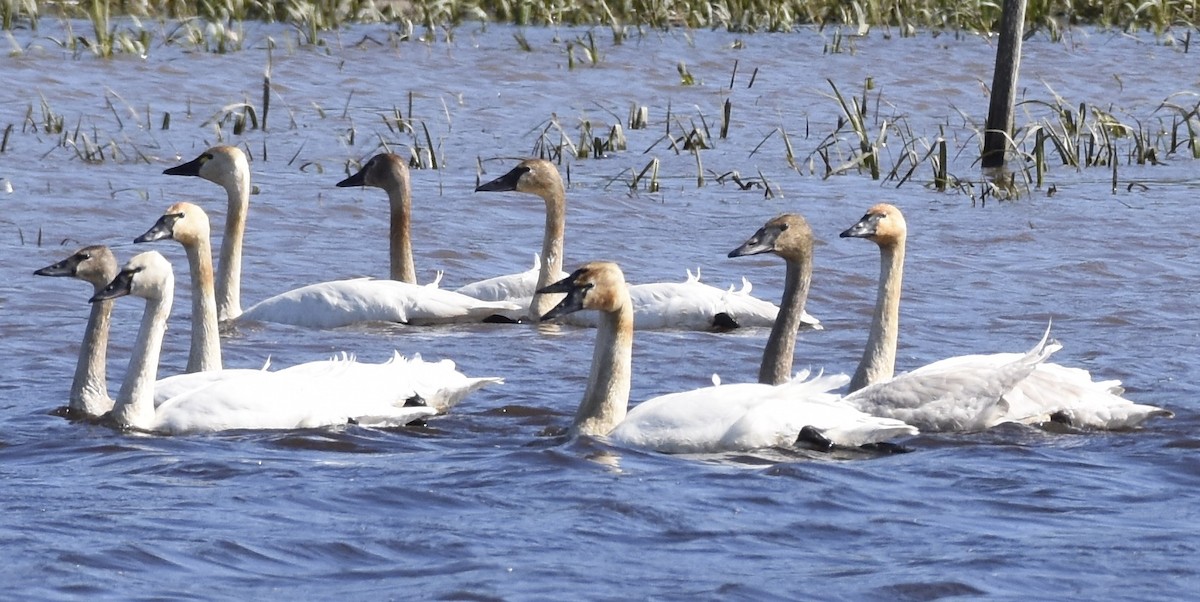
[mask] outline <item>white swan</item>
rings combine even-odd
[[[1122,391],[1117,381],[1093,382],[1087,371],[1041,361],[1060,347],[1057,343],[1047,343],[1048,334],[1027,354],[1000,353],[949,358],[893,378],[899,324],[899,309],[907,227],[901,211],[892,205],[880,204],[871,208],[858,223],[841,233],[841,237],[865,238],[879,245],[881,256],[881,272],[877,299],[866,349],[852,380],[846,401],[869,413],[899,418],[928,430],[979,430],[1004,422],[1026,422],[1063,421],[1077,427],[1099,429],[1133,428],[1150,417],[1171,417],[1172,412],[1149,405],[1136,404],[1119,396]]]
[[[213,308],[212,264],[209,237],[209,219],[203,209],[191,203],[181,202],[170,206],[150,230],[134,241],[145,242],[172,238],[186,249],[193,286],[193,332],[212,332],[212,348],[205,351],[220,356],[216,317]],[[395,381],[405,372],[407,380],[435,410],[445,411],[467,394],[487,384],[501,382],[493,378],[469,378],[456,370],[453,361],[426,362],[418,356],[408,361],[396,354],[386,365],[382,375]],[[159,380],[154,388],[156,403],[217,381],[242,378],[255,369],[212,369],[201,372],[173,376]],[[381,370],[380,365],[354,362],[344,357],[326,361],[310,362],[279,370],[291,374],[312,370],[319,374],[335,368],[338,372],[363,371],[366,382],[373,382],[370,372]],[[193,334],[193,353],[196,349],[196,336]]]
[[[702,453],[749,450],[763,447],[792,445],[799,439],[844,446],[856,446],[916,434],[916,429],[900,421],[867,415],[839,402],[829,391],[846,383],[845,375],[819,376],[808,380],[806,372],[784,385],[749,384],[721,385],[655,397],[626,412],[630,387],[633,328],[633,306],[621,269],[611,262],[588,263],[562,280],[539,290],[543,293],[566,293],[566,297],[542,318],[547,319],[585,309],[599,310],[601,315],[588,385],[571,428],[572,435],[603,436],[622,444],[670,453]]]
[[[698,271],[696,277],[689,274],[686,282],[641,284],[629,286],[634,310],[635,328],[675,328],[696,330],[753,326],[770,327],[774,322],[778,309],[774,304],[751,297],[749,284],[744,281],[741,291],[724,290],[699,282]],[[529,316],[543,316],[558,300],[532,292],[562,278],[566,206],[565,189],[558,168],[548,160],[530,159],[524,161],[504,175],[477,187],[475,191],[513,191],[537,195],[545,201],[546,219],[541,256],[543,261],[535,284],[528,271],[506,277],[514,281],[506,289],[520,291],[522,300],[532,297],[529,307]],[[804,323],[815,328],[820,322],[804,313]],[[581,323],[594,325],[590,318],[584,318]]]
[[[70,391],[66,415],[70,419],[96,419],[111,410],[115,404],[108,393],[106,375],[106,357],[112,300],[93,303],[80,349],[79,356]],[[93,284],[93,295],[103,289],[117,274],[118,266],[114,255],[107,246],[93,245],[81,248],[64,260],[35,271],[34,275],[77,278]]]
[[[419,286],[411,283],[361,278],[332,281],[309,285],[268,298],[241,312],[240,307],[240,271],[241,250],[248,200],[250,175],[248,162],[240,149],[230,146],[216,146],[205,151],[197,159],[163,172],[172,175],[196,175],[220,185],[226,190],[230,208],[221,253],[217,283],[218,315],[225,319],[281,323],[312,328],[334,328],[361,322],[385,321],[421,325],[481,321],[499,312],[515,310],[514,304],[507,302],[485,302],[431,286]]]
[[[322,427],[352,423],[387,426],[400,425],[438,412],[420,401],[422,394],[409,380],[410,367],[404,362],[391,362],[370,368],[349,360],[321,362],[276,372],[248,370],[242,378],[222,380],[172,398],[155,407],[151,395],[174,288],[171,266],[158,252],[147,252],[134,257],[108,286],[91,298],[95,302],[130,294],[146,299],[146,307],[129,369],[109,418],[119,428],[170,434],[218,431],[232,429],[274,429]]]

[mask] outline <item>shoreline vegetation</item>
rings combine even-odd
[[[354,23],[406,22],[409,28],[446,29],[469,23],[493,23],[523,26],[590,26],[610,28],[617,39],[648,28],[658,30],[675,28],[720,29],[738,33],[785,32],[804,27],[848,27],[862,35],[872,28],[884,28],[904,37],[925,30],[960,31],[981,34],[997,32],[1003,1],[917,0],[605,0],[219,0],[196,2],[177,0],[0,0],[0,29],[35,28],[43,18],[91,20],[97,33],[107,31],[113,18],[185,21],[197,20],[229,26],[246,21],[282,22],[315,33]],[[1200,0],[1148,0],[1134,3],[1121,0],[1028,0],[1025,23],[1026,34],[1043,32],[1055,40],[1071,27],[1086,26],[1125,32],[1147,31],[1159,36],[1181,29],[1185,35],[1200,26]]]
[[[588,29],[582,36],[554,41],[564,46],[568,70],[599,62],[608,31],[613,44],[666,29],[712,29],[746,33],[820,29],[828,38],[825,54],[852,52],[856,36],[990,35],[998,25],[1002,2],[959,2],[955,0],[717,0],[713,2],[630,0],[610,4],[602,0],[537,0],[526,2],[499,0],[217,0],[196,3],[179,0],[70,1],[0,0],[1,29],[38,31],[40,21],[52,19],[62,38],[50,40],[75,56],[148,55],[152,47],[176,45],[213,53],[238,52],[246,42],[242,23],[275,22],[291,26],[298,45],[326,46],[324,34],[359,22],[392,26],[390,43],[452,41],[456,26],[486,27],[490,23],[533,27],[562,25]],[[1025,119],[1011,133],[1006,171],[980,173],[977,159],[964,171],[962,159],[979,155],[984,129],[982,116],[961,115],[966,133],[915,133],[901,113],[886,111],[882,93],[869,78],[856,90],[842,90],[830,79],[828,94],[841,116],[827,128],[800,124],[792,131],[780,125],[748,153],[781,152],[789,169],[822,179],[854,172],[897,187],[907,184],[969,196],[973,202],[1024,197],[1037,188],[1052,196],[1056,187],[1043,179],[1052,165],[1110,169],[1113,193],[1145,186],[1119,179],[1119,165],[1155,165],[1168,158],[1200,159],[1200,105],[1194,92],[1180,90],[1148,115],[1126,115],[1119,107],[1065,99],[1048,89],[1049,99],[1022,99],[1017,108]],[[627,121],[614,114],[612,123],[581,118],[577,132],[554,116],[536,129],[532,155],[563,163],[632,150],[693,156],[694,173],[660,173],[660,159],[655,155],[613,177],[635,192],[659,193],[661,178],[695,177],[697,187],[729,181],[742,190],[760,190],[766,199],[776,196],[777,188],[765,173],[749,177],[706,166],[701,153],[726,137],[737,98],[728,98],[715,114],[681,115],[667,107],[667,133],[645,146],[648,108],[634,103]],[[1057,43],[1079,26],[1121,33],[1144,33],[1186,55],[1200,19],[1200,0],[1050,2],[1028,0],[1025,37],[1041,35]],[[147,159],[94,131],[92,136],[56,112],[45,98],[29,105],[23,124],[0,124],[0,155],[7,151],[11,136],[39,132],[57,137],[57,145],[89,163]],[[380,139],[408,133],[412,143],[380,144],[381,149],[409,155],[411,167],[437,169],[445,162],[425,121],[412,121],[412,95],[406,117],[383,115],[389,130]],[[272,84],[268,67],[259,108],[243,98],[212,120],[221,139],[266,127]],[[144,127],[170,128],[170,113],[154,124],[148,108]],[[694,85],[684,63],[679,64],[680,85]],[[512,34],[521,50],[532,50],[520,30]],[[10,56],[24,52],[9,32]],[[729,88],[739,71],[735,60]]]

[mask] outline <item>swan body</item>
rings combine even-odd
[[[67,412],[69,418],[94,419],[110,411],[115,403],[108,394],[106,375],[106,357],[112,301],[102,301],[92,305],[70,390]],[[118,269],[116,258],[107,246],[94,245],[81,248],[64,260],[35,271],[34,275],[77,278],[93,285],[93,294],[100,291],[116,276]]]
[[[494,277],[474,282],[455,289],[456,292],[478,299],[486,301],[496,301],[509,300],[522,304],[522,310],[529,307],[538,287],[538,280],[542,262],[540,256],[535,253],[533,267],[526,271]],[[560,271],[556,276],[555,280],[565,277],[566,273]]]
[[[808,380],[806,372],[784,385],[749,384],[721,385],[655,397],[627,411],[630,384],[633,323],[632,302],[621,269],[614,263],[594,262],[581,267],[566,278],[540,291],[567,295],[545,318],[586,309],[599,309],[601,316],[589,382],[572,426],[571,434],[605,437],[624,444],[669,453],[705,453],[746,450],[795,442],[805,428],[816,429],[829,443],[851,446],[883,441],[899,436],[916,434],[916,429],[897,420],[870,416],[841,403],[830,391],[846,383],[845,375],[818,376]]]
[[[279,371],[249,370],[236,379],[222,379],[173,397],[154,407],[152,387],[173,293],[173,276],[170,264],[156,251],[135,256],[107,287],[92,297],[95,302],[131,294],[146,299],[146,308],[128,373],[110,416],[117,427],[167,434],[176,434],[241,429],[275,429],[308,428],[356,423],[377,426],[401,425],[436,413],[440,410],[421,401],[424,393],[435,399],[456,400],[456,396],[411,380],[411,372],[424,364],[423,360],[401,361],[397,357],[382,365],[368,366],[348,359],[314,362]],[[469,387],[477,388],[496,379],[470,381]],[[442,369],[454,367],[440,363]]]
[[[699,282],[699,277],[689,274],[688,281],[681,283],[660,283],[638,284],[629,287],[635,314],[634,327],[638,329],[692,329],[696,330],[725,329],[741,326],[771,326],[779,309],[773,304],[752,297],[747,283],[740,291],[726,291]],[[546,204],[546,218],[541,255],[543,261],[538,273],[537,288],[541,290],[566,276],[562,269],[566,218],[566,195],[560,173],[553,163],[540,159],[529,159],[522,162],[505,174],[477,187],[476,191],[513,191],[540,196]],[[528,317],[535,321],[546,314],[560,299],[555,296],[537,293],[529,297]],[[595,325],[595,320],[587,317],[571,317],[568,322]],[[527,272],[507,277],[508,279],[529,278]],[[513,300],[525,301],[527,297],[523,294]],[[818,322],[809,316],[809,324],[814,325]],[[469,286],[483,286],[478,283]]]
[[[1022,356],[1015,354],[969,355],[945,359],[893,378],[898,329],[899,304],[907,228],[899,208],[883,203],[872,207],[859,222],[842,233],[841,237],[865,238],[878,244],[881,252],[881,273],[877,299],[866,349],[852,380],[847,401],[870,412],[899,417],[926,430],[980,430],[1002,422],[1040,422],[1051,419],[1087,429],[1124,429],[1136,427],[1149,418],[1174,416],[1169,410],[1131,402],[1119,396],[1122,391],[1118,381],[1095,382],[1086,370],[1064,367],[1044,360],[1062,346],[1048,340],[1049,328],[1038,346]]]
[[[513,302],[500,301],[484,302],[456,292],[391,280],[356,278],[309,285],[271,297],[247,309],[238,320],[282,323],[305,327],[322,329],[335,328],[361,322],[393,322],[416,325],[429,325],[481,321],[500,312],[517,310],[521,307]]]

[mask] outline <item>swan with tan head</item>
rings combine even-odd
[[[172,205],[145,234],[137,238],[135,242],[174,239],[185,248],[189,262],[193,291],[193,356],[198,348],[220,357],[217,320],[214,312],[210,246],[208,241],[209,221],[205,211],[193,204],[184,202]],[[403,385],[402,376],[415,389],[420,390],[431,407],[440,412],[448,409],[469,393],[485,385],[502,381],[494,378],[468,378],[456,369],[452,361],[426,362],[418,356],[408,360],[397,354],[386,364],[361,363],[344,359],[310,362],[286,368],[280,371],[292,374],[303,372],[323,373],[335,368],[340,374],[358,370],[369,383],[376,380],[373,372],[382,370],[382,377],[393,386]],[[156,403],[217,381],[254,377],[255,369],[211,369],[201,372],[173,376],[158,380],[155,389]],[[210,332],[212,349],[197,345],[196,332]]]
[[[806,220],[798,214],[783,214],[769,221],[744,243],[729,253],[729,258],[771,253],[785,259],[786,269],[784,290],[778,315],[772,327],[760,366],[758,382],[766,384],[779,385],[791,379],[795,344],[797,332],[804,323],[805,307],[811,282],[812,268],[813,233]]]
[[[66,415],[73,419],[94,419],[110,411],[115,404],[108,393],[106,375],[106,358],[112,301],[101,301],[92,305],[80,349],[79,356],[70,391]],[[115,256],[107,246],[93,245],[81,248],[64,260],[35,271],[34,275],[77,278],[93,285],[93,295],[101,290],[116,276],[119,269]]]
[[[208,149],[195,160],[163,172],[173,175],[196,175],[220,185],[227,191],[230,210],[226,225],[216,286],[218,314],[222,319],[282,323],[313,328],[334,328],[362,322],[393,322],[422,325],[481,321],[499,312],[515,310],[515,305],[508,302],[483,302],[464,295],[438,289],[435,284],[422,286],[406,282],[362,278],[328,281],[302,287],[268,298],[241,312],[240,305],[241,249],[248,206],[250,171],[244,153],[236,147],[219,146]],[[222,290],[228,299],[222,302]]]
[[[1005,353],[951,357],[898,376],[893,376],[899,328],[899,307],[904,264],[907,226],[900,209],[888,204],[877,204],[854,225],[841,233],[841,237],[863,238],[878,244],[881,256],[880,281],[867,344],[845,400],[865,412],[897,418],[929,430],[981,430],[1003,422],[1027,422],[1062,421],[1078,427],[1100,429],[1132,428],[1152,417],[1171,417],[1172,413],[1161,408],[1135,403],[1120,397],[1119,381],[1094,382],[1089,372],[1043,361],[1062,346],[1048,340],[1049,328],[1038,346],[1026,354]]]
[[[144,298],[146,305],[133,356],[109,419],[119,428],[166,434],[220,431],[234,429],[279,429],[324,427],[355,423],[368,426],[396,426],[437,413],[436,409],[421,402],[427,392],[413,386],[412,376],[402,363],[390,362],[369,370],[356,369],[357,362],[345,361],[316,362],[280,371],[246,371],[242,377],[218,381],[171,398],[156,407],[153,402],[153,389],[160,352],[173,297],[174,281],[170,264],[157,252],[146,252],[132,258],[110,284],[91,298],[93,303],[128,295]]]
[[[752,297],[749,283],[744,280],[741,290],[724,290],[699,282],[698,272],[683,282],[668,282],[631,285],[629,291],[633,304],[635,329],[665,328],[701,330],[753,326],[770,327],[779,311],[775,304]],[[539,158],[524,161],[504,175],[477,187],[476,191],[515,191],[539,196],[546,204],[546,217],[541,256],[542,262],[534,289],[544,287],[562,277],[562,269],[566,216],[566,200],[565,189],[557,167],[551,162]],[[556,302],[554,298],[531,294],[530,316],[541,316]],[[483,282],[458,289],[469,294],[486,295]],[[530,271],[505,277],[505,282],[519,278],[524,284],[532,279]],[[819,321],[803,313],[804,324],[818,328]],[[581,318],[585,324],[595,325],[589,315]],[[511,286],[504,290],[518,290],[524,293],[525,287]]]
[[[588,385],[573,421],[570,434],[607,438],[622,444],[669,453],[707,453],[792,445],[799,440],[823,445],[857,446],[915,434],[914,428],[897,420],[870,416],[838,401],[838,397],[828,391],[846,384],[845,375],[807,377],[806,373],[780,386],[755,383],[721,385],[655,397],[627,410],[631,380],[634,309],[622,272],[615,263],[592,262],[538,292],[567,295],[542,318],[549,319],[583,310],[597,310],[600,316]]]

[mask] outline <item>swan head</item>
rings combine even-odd
[[[903,242],[906,236],[906,223],[901,211],[895,206],[884,203],[880,203],[870,208],[864,216],[854,225],[840,234],[842,238],[854,237],[868,239],[881,246],[893,246]]]
[[[579,268],[563,279],[538,290],[539,294],[556,293],[565,293],[566,297],[562,301],[543,316],[541,320],[547,320],[583,310],[598,310],[604,312],[615,312],[630,303],[628,291],[622,271],[617,264],[610,262],[591,262]]]
[[[376,155],[366,162],[358,172],[338,182],[335,186],[340,187],[369,186],[387,190],[407,187],[409,180],[409,169],[405,161],[398,155],[390,153],[382,153]]]
[[[773,253],[786,259],[800,261],[807,257],[811,257],[813,245],[813,233],[806,220],[800,214],[788,213],[771,219],[743,244],[728,254],[730,258],[769,253]]]
[[[523,161],[507,173],[495,179],[477,186],[475,192],[504,191],[513,191],[534,194],[545,198],[551,194],[563,192],[563,184],[559,171],[555,165],[549,161],[541,159],[529,159]]]
[[[249,176],[249,164],[245,153],[238,147],[226,145],[218,145],[208,149],[191,161],[177,166],[166,169],[162,172],[167,175],[198,176],[222,186],[226,186],[244,179],[248,182]]]
[[[173,239],[186,246],[198,244],[209,239],[210,233],[209,217],[199,206],[186,202],[180,202],[169,207],[166,211],[146,233],[134,239],[135,243],[149,242],[167,239]]]
[[[93,295],[89,301],[93,303],[127,295],[131,295],[150,300],[160,300],[166,291],[173,291],[173,271],[170,263],[158,251],[151,251],[134,256],[120,271],[108,285]]]
[[[109,247],[102,245],[92,245],[81,248],[69,257],[58,262],[35,271],[34,275],[58,277],[72,277],[91,283],[95,291],[99,291],[115,278],[118,271],[117,260]]]

